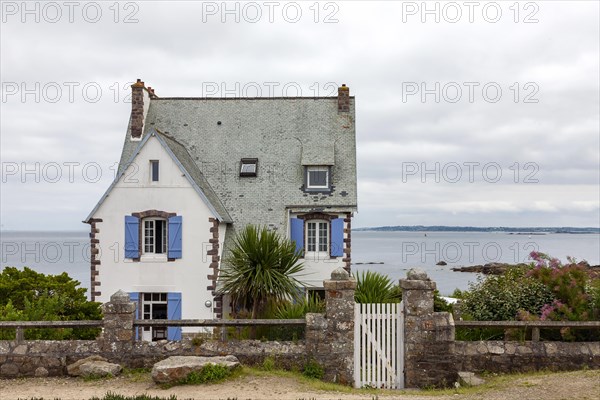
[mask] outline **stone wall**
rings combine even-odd
[[[454,345],[456,368],[460,371],[481,372],[485,371],[501,373],[516,372],[526,372],[544,369],[557,370],[576,370],[585,367],[596,369],[600,369],[600,342],[541,342],[525,341],[521,342],[511,341],[480,341],[476,342],[456,341]]]
[[[130,368],[151,368],[153,364],[170,356],[181,355],[213,356],[218,355],[235,355],[245,365],[261,364],[266,357],[274,357],[276,365],[286,368],[296,365],[304,365],[306,358],[306,349],[304,343],[283,342],[235,341],[223,342],[210,340],[196,346],[189,340],[177,342],[172,341],[119,343],[114,341],[107,347],[102,339],[94,341],[0,341],[0,377],[47,376],[59,376],[66,375],[66,368],[69,364],[92,355],[99,355],[114,363]]]
[[[193,340],[148,342],[136,341],[133,327],[135,307],[126,293],[120,291],[111,296],[110,302],[103,305],[104,327],[101,337],[91,341],[0,341],[0,377],[41,376],[65,375],[67,364],[92,355],[98,355],[129,368],[148,368],[159,361],[173,355],[236,355],[243,364],[252,365],[261,364],[267,356],[274,358],[277,365],[288,368],[303,366],[311,358],[324,367],[325,380],[347,384],[353,383],[354,349],[354,296],[356,281],[342,268],[338,268],[325,283],[326,314],[308,314],[306,318],[306,337],[304,341],[293,342],[231,341],[226,342],[211,340],[198,342]],[[481,372],[486,371],[503,373],[544,369],[561,370],[579,369],[583,367],[600,368],[600,342],[589,343],[484,341],[476,342],[455,341],[454,321],[451,314],[433,312],[433,295],[436,285],[422,272],[411,270],[400,283],[403,291],[404,321],[405,387],[449,386],[455,382],[459,371]]]

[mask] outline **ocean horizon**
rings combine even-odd
[[[473,265],[481,265],[492,262],[512,263],[531,262],[529,255],[531,251],[540,251],[565,261],[568,256],[587,261],[590,265],[600,265],[600,233],[577,234],[567,233],[517,234],[506,232],[416,231],[379,231],[353,230],[352,235],[352,268],[354,272],[375,271],[388,275],[394,282],[406,276],[406,272],[412,268],[422,268],[435,281],[442,295],[449,295],[457,288],[463,290],[468,288],[470,283],[476,282],[480,275],[475,273],[454,272],[450,268]],[[58,274],[66,272],[90,292],[89,237],[87,231],[5,231],[0,231],[1,263],[0,268],[11,266],[21,268],[26,266],[44,274]],[[436,265],[442,260],[448,265]]]

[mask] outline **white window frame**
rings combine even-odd
[[[330,189],[330,168],[327,166],[306,166],[306,185],[307,189]],[[315,185],[311,184],[311,172],[326,172],[326,180],[325,185]]]
[[[168,319],[168,306],[167,293],[142,293],[140,294],[142,301],[141,303],[142,313],[141,319],[146,320],[152,319],[154,305],[163,305],[167,311],[166,319]],[[142,331],[142,340],[147,341],[153,341],[167,339],[167,327],[144,327]]]
[[[152,217],[148,218],[141,219],[142,227],[142,255],[149,257],[167,257],[168,251],[168,222],[167,218]],[[163,251],[160,253],[156,253],[156,221],[162,221],[163,225],[162,246]],[[147,243],[147,239],[151,239],[151,243]],[[147,249],[147,246],[151,246],[150,250]],[[150,230],[151,236],[147,235]]]
[[[320,253],[329,254],[330,240],[330,222],[326,220],[318,220],[307,220],[305,223],[305,244],[306,252],[311,254]],[[314,235],[314,242],[311,241]],[[314,224],[314,228],[310,226]]]

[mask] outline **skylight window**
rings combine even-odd
[[[256,158],[243,158],[242,160],[241,158],[240,169],[240,176],[243,177],[253,177],[257,176],[257,165],[258,159]]]

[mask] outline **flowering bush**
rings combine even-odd
[[[552,292],[554,299],[551,303],[545,304],[540,313],[540,320],[569,320],[584,321],[598,318],[598,309],[594,307],[594,299],[592,281],[584,265],[576,263],[575,259],[568,257],[568,264],[564,265],[558,259],[550,257],[543,253],[533,252],[529,256],[535,261],[535,266],[529,271],[527,275],[541,282]]]
[[[580,321],[597,320],[600,316],[600,280],[593,281],[583,263],[577,263],[574,258],[567,257],[568,264],[563,264],[560,260],[538,252],[532,252],[530,256],[534,261],[532,269],[526,274],[542,283],[552,292],[554,299],[543,306],[539,315],[539,320],[552,320],[559,321],[563,320]],[[593,340],[598,338],[597,332],[580,330],[573,333],[568,327],[559,331],[563,339],[572,340],[576,339],[585,340]]]

